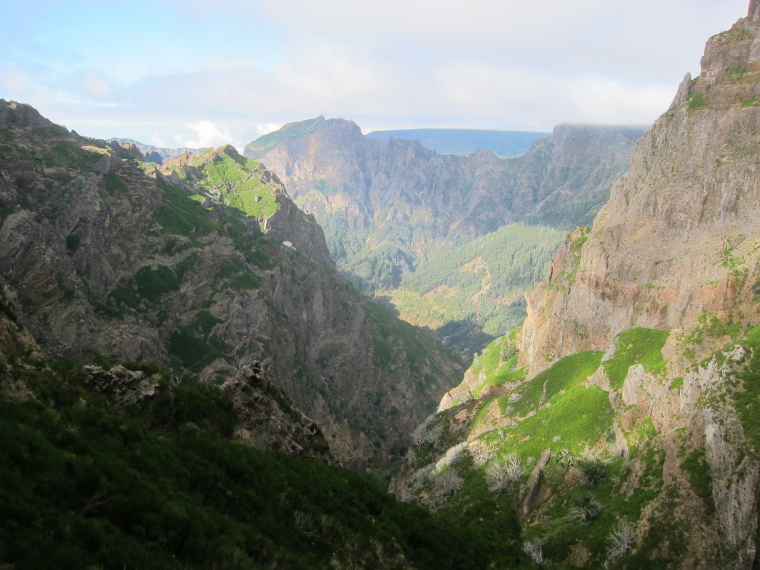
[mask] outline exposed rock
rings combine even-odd
[[[523,496],[522,515],[526,516],[534,509],[544,502],[548,497],[548,493],[543,488],[544,484],[543,477],[543,469],[547,466],[551,456],[551,449],[546,449],[541,454],[527,481]]]
[[[747,322],[757,322],[760,315],[751,286],[758,277],[760,218],[756,206],[760,198],[759,159],[760,106],[755,104],[759,92],[760,67],[754,69],[753,48],[759,35],[757,23],[749,19],[739,21],[730,31],[712,38],[707,44],[700,77],[692,81],[687,75],[672,106],[635,146],[628,174],[614,185],[608,202],[599,212],[590,231],[570,233],[558,254],[548,283],[541,285],[530,299],[522,344],[533,372],[564,355],[589,349],[606,349],[618,332],[636,326],[674,330],[694,322],[705,310],[724,320],[742,313]],[[717,346],[706,346],[703,354],[709,354]]]
[[[354,276],[370,291],[380,287],[395,287],[403,275],[410,272],[425,259],[431,248],[447,238],[481,236],[520,219],[566,227],[588,222],[607,197],[612,181],[623,173],[634,141],[641,135],[644,129],[577,126],[558,126],[547,139],[538,139],[524,156],[505,160],[481,149],[468,156],[440,155],[416,142],[393,138],[386,142],[363,136],[358,126],[349,120],[318,118],[288,125],[247,145],[245,155],[260,160],[284,182],[297,204],[314,215],[326,230],[330,247],[341,269]],[[393,276],[384,271],[389,262],[393,265]]]
[[[442,394],[457,381],[463,368],[441,345],[396,321],[388,312],[364,300],[352,284],[336,272],[319,225],[295,206],[277,177],[259,163],[243,158],[230,145],[195,156],[185,156],[147,177],[139,167],[139,150],[132,146],[81,138],[42,119],[27,106],[3,102],[0,113],[8,141],[0,165],[0,275],[19,308],[18,315],[50,360],[64,358],[87,363],[100,354],[114,361],[155,362],[184,369],[205,381],[234,379],[241,368],[259,361],[274,385],[284,390],[298,407],[318,422],[341,461],[356,467],[387,462],[391,454],[403,454],[413,428],[429,414]]]

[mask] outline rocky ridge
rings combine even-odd
[[[462,367],[436,343],[362,298],[352,284],[338,274],[330,260],[319,225],[297,209],[276,177],[226,146],[199,157],[183,158],[160,173],[143,164],[140,152],[132,145],[85,139],[49,122],[29,106],[2,101],[0,109],[0,276],[18,316],[49,360],[157,362],[207,381],[222,382],[236,377],[244,367],[260,361],[270,380],[321,426],[338,458],[359,468],[369,461],[380,466],[405,447],[410,430],[429,413],[437,396],[453,384]]]
[[[600,211],[590,229],[578,230],[567,238],[553,265],[548,281],[530,298],[523,347],[533,371],[562,356],[587,349],[606,349],[620,331],[636,326],[674,330],[691,326],[704,311],[720,318],[757,322],[758,313],[753,286],[758,277],[760,219],[757,214],[758,190],[759,109],[758,105],[760,70],[755,45],[757,23],[751,15],[728,31],[709,39],[698,78],[685,77],[671,106],[636,145],[628,174],[614,185],[608,202]]]

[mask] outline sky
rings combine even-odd
[[[354,120],[365,134],[374,130],[415,128],[461,128],[546,131],[561,123],[648,125],[667,109],[687,71],[696,77],[707,38],[729,28],[747,13],[747,0],[541,0],[382,0],[134,0],[128,3],[87,0],[0,0],[0,98],[31,104],[51,120],[87,136],[99,138],[124,137],[161,147],[208,147],[229,143],[239,147],[287,123],[321,115]]]

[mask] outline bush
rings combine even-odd
[[[608,465],[599,459],[585,459],[577,461],[577,466],[581,469],[588,484],[595,486],[605,481],[608,473]]]

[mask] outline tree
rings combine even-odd
[[[625,520],[621,520],[613,531],[608,537],[610,544],[608,555],[611,561],[615,561],[623,557],[628,551],[633,550],[638,538],[637,532],[634,526]]]

